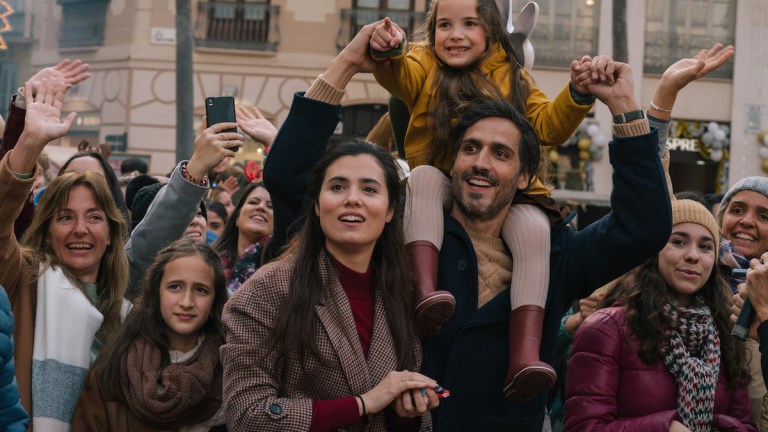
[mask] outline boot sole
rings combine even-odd
[[[449,293],[435,293],[418,304],[415,309],[417,331],[420,336],[435,336],[439,334],[442,326],[455,312],[455,298]]]
[[[544,365],[540,366],[529,366],[524,368],[516,374],[511,383],[504,387],[504,395],[507,399],[518,400],[529,400],[552,387],[557,379],[557,375],[551,367]]]

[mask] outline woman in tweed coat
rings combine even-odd
[[[413,293],[407,265],[401,251],[401,228],[394,214],[399,195],[398,176],[392,157],[367,142],[340,143],[328,151],[310,176],[307,185],[311,205],[302,228],[281,260],[263,267],[241,287],[225,308],[224,321],[228,329],[227,342],[221,349],[224,369],[224,394],[227,423],[230,430],[381,430],[417,430],[421,424],[407,417],[420,416],[438,404],[433,380],[410,370],[419,369],[421,353],[410,312]]]

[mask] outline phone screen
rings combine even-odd
[[[209,127],[216,124],[226,122],[236,122],[235,113],[235,102],[233,97],[229,96],[222,96],[220,97],[210,97],[206,98],[205,103],[207,122]],[[221,131],[224,132],[237,132],[237,128],[232,128]]]

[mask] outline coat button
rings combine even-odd
[[[467,263],[466,260],[462,260],[459,260],[457,264],[457,269],[460,271],[465,271],[467,267]]]
[[[272,414],[277,415],[281,415],[283,411],[283,410],[282,406],[276,403],[274,403],[270,405],[269,410]]]

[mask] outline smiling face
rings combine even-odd
[[[717,246],[709,230],[703,226],[695,223],[685,222],[673,226],[672,233],[665,247],[658,254],[658,269],[662,277],[671,288],[674,296],[681,306],[688,306],[691,297],[703,287],[711,275],[716,257],[715,252]]]
[[[733,195],[723,214],[722,223],[722,236],[731,241],[736,251],[748,258],[758,258],[768,250],[768,197],[760,193],[749,190],[743,190]]]
[[[264,236],[271,235],[273,231],[273,212],[272,203],[269,192],[263,187],[257,187],[251,191],[241,209],[236,222],[239,232],[239,236],[246,240],[250,244],[254,243],[260,238]]]
[[[374,155],[361,154],[354,156],[343,156],[331,164],[326,170],[315,211],[320,221],[321,228],[326,238],[326,247],[330,253],[338,259],[342,257],[363,254],[370,255],[387,222],[391,221],[395,210],[390,205],[384,172]]]
[[[82,185],[77,185],[70,190],[66,202],[54,215],[49,224],[47,241],[58,259],[79,279],[84,283],[95,283],[97,279],[101,260],[111,242],[108,222],[106,214],[99,205],[93,192],[89,187]]]
[[[167,327],[169,343],[169,349],[177,351],[187,352],[196,345],[201,330],[209,318],[214,301],[214,270],[198,255],[191,255],[178,258],[168,263],[164,270],[159,291],[161,315]]]
[[[467,129],[460,144],[452,170],[452,191],[457,204],[451,214],[472,229],[476,222],[483,222],[506,218],[507,210],[518,190],[524,190],[528,184],[529,175],[520,173],[520,145],[521,135],[519,129],[509,120],[499,117],[489,117],[478,121]]]
[[[434,50],[439,59],[448,66],[459,69],[468,67],[478,61],[485,54],[487,47],[486,31],[477,12],[477,1],[471,0],[440,0],[436,10],[435,21]]]
[[[188,226],[185,233],[185,237],[189,238],[196,242],[205,242],[206,240],[207,222],[200,209],[199,209],[193,220]]]

